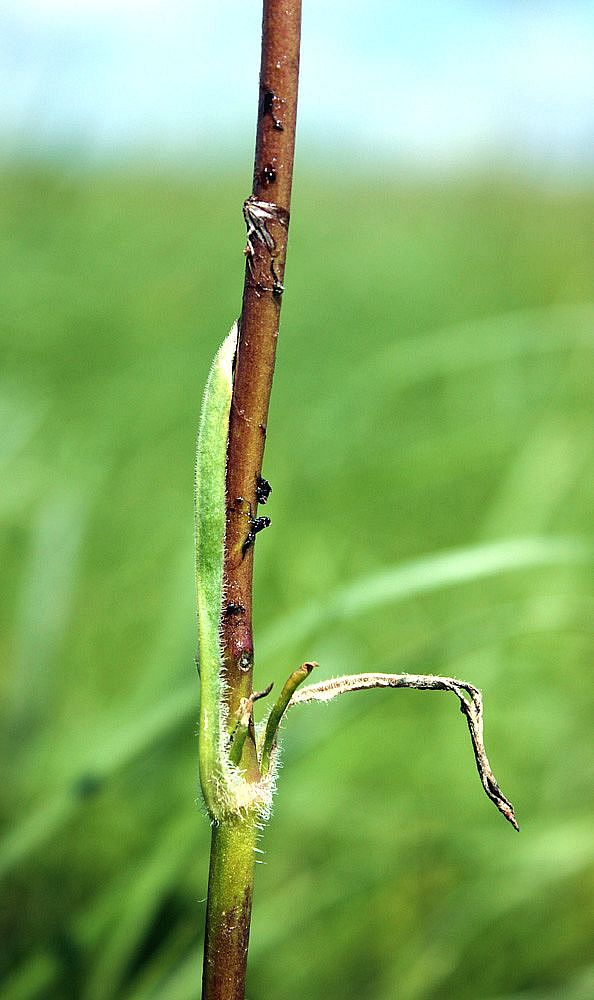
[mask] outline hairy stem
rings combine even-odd
[[[257,503],[266,501],[270,488],[261,475],[285,270],[295,140],[301,17],[301,0],[263,0],[262,48],[255,162],[252,194],[243,205],[247,229],[246,268],[229,422],[226,481],[226,521],[221,624],[222,659],[229,726],[239,728],[231,747],[234,760],[248,781],[259,781],[260,775],[251,710],[254,700],[253,687],[252,583],[254,542],[258,531],[270,523],[267,518],[257,518]],[[253,817],[214,825],[212,835],[203,978],[203,1000],[243,1000],[251,911],[256,825]]]
[[[252,690],[253,648],[252,619],[252,587],[254,540],[259,526],[256,520],[261,472],[283,289],[293,169],[299,62],[301,0],[264,0],[261,68],[253,191],[243,207],[247,227],[246,268],[229,429],[227,476],[226,547],[224,573],[225,604],[222,620],[223,657],[230,720],[234,718],[242,697],[249,697]],[[252,746],[251,772],[258,778],[252,739],[248,737],[243,761],[250,776],[250,762],[246,754]]]
[[[202,991],[202,1000],[244,1000],[245,982],[251,913],[255,847],[257,828],[253,818],[245,821],[231,821],[213,825],[209,879]]]

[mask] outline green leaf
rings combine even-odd
[[[237,344],[237,323],[232,329],[215,356],[205,390],[198,433],[195,490],[196,595],[197,603],[201,689],[199,732],[199,761],[201,786],[209,813],[216,819],[222,804],[220,800],[225,783],[224,748],[223,742],[225,730],[222,708],[223,685],[219,630],[222,605],[223,567],[225,531],[225,477],[229,416],[232,392],[232,366]]]
[[[199,766],[202,791],[211,818],[218,821],[241,813],[250,807],[263,814],[269,811],[273,782],[247,782],[234,762],[230,759],[220,634],[220,625],[223,597],[223,571],[225,536],[225,488],[228,430],[233,381],[233,364],[237,343],[237,323],[232,329],[215,356],[204,394],[197,445],[195,500],[196,582],[201,690],[199,730]]]

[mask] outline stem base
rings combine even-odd
[[[213,826],[212,831],[203,976],[203,1000],[243,1000],[245,993],[245,981],[251,913],[257,827],[252,817],[246,820],[222,822]]]

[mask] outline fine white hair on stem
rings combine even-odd
[[[453,692],[459,700],[461,711],[466,717],[479,776],[486,794],[515,829],[520,830],[512,805],[502,792],[494,776],[485,750],[483,730],[483,705],[481,692],[469,682],[447,677],[433,675],[376,673],[371,672],[343,676],[308,685],[297,691],[290,700],[288,708],[311,702],[326,702],[348,692],[377,688],[406,688],[418,690],[441,690]]]

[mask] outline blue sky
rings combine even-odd
[[[349,149],[352,156],[368,159],[387,156],[430,169],[505,160],[530,169],[547,166],[564,171],[583,170],[594,162],[594,2],[578,0],[413,0],[304,0],[304,19],[299,131],[301,148]],[[0,129],[7,152],[31,145],[74,146],[86,155],[121,156],[144,148],[164,157],[186,154],[197,160],[213,160],[253,136],[259,52],[260,0],[4,0],[0,9]]]

